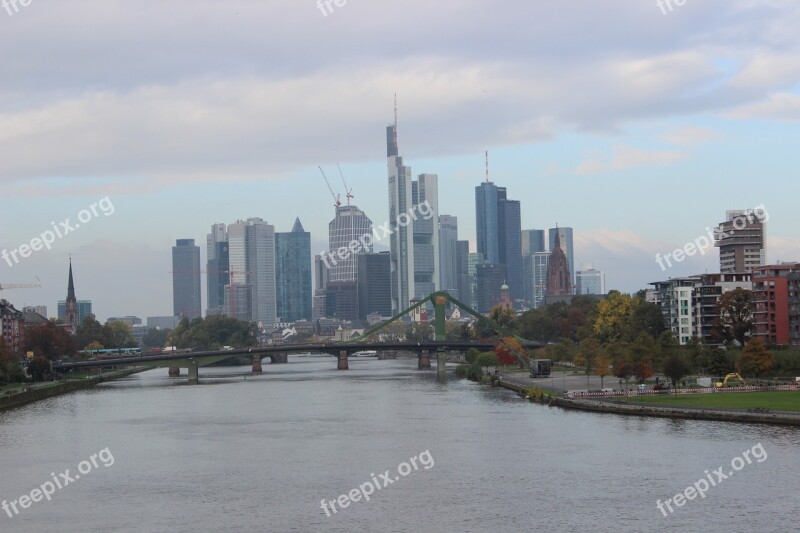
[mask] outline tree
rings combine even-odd
[[[488,367],[493,366],[495,367],[499,365],[499,361],[497,357],[494,353],[490,352],[482,352],[478,357],[477,362],[478,366],[482,367],[488,371]]]
[[[514,310],[497,305],[491,309],[489,316],[488,318],[507,331],[511,331],[515,327],[516,321],[516,316]]]
[[[433,329],[429,323],[413,322],[406,328],[406,337],[409,341],[416,342],[426,342],[432,340],[434,336]]]
[[[737,369],[741,375],[753,376],[757,378],[771,370],[774,362],[773,354],[767,348],[761,338],[755,338],[747,342],[738,359],[736,365]]]
[[[752,291],[740,288],[724,293],[720,298],[717,306],[718,316],[714,322],[713,335],[724,342],[736,341],[739,346],[744,346],[753,329],[753,296]]]
[[[654,375],[652,368],[649,364],[641,362],[633,365],[633,374],[637,379],[640,383],[644,383],[648,379]]]
[[[46,373],[50,372],[50,361],[43,357],[34,357],[30,362],[28,366],[28,372],[35,381],[42,381]]]
[[[95,319],[94,315],[88,315],[77,327],[75,342],[78,350],[81,350],[94,341],[102,343],[105,341],[103,333],[103,326]]]
[[[401,341],[405,339],[406,328],[404,323],[400,320],[391,323],[384,328],[380,331],[381,335],[387,340],[392,341]]]
[[[530,359],[527,353],[519,342],[514,337],[503,337],[505,338],[494,347],[494,352],[498,359],[501,365],[507,365],[524,364]]]
[[[596,356],[594,360],[593,369],[594,374],[601,377],[601,388],[604,388],[604,378],[612,373],[610,369],[612,362],[610,356],[602,349]]]
[[[726,350],[719,348],[708,350],[707,363],[707,371],[713,375],[722,376],[730,372],[734,369],[734,365]]]
[[[619,358],[614,361],[613,375],[621,380],[625,380],[626,386],[630,378],[633,374],[633,370],[631,365],[623,358]]]
[[[633,310],[627,327],[623,336],[623,340],[632,341],[641,333],[645,333],[655,339],[664,331],[664,318],[660,305],[650,302],[645,301],[643,294],[637,294]]]
[[[167,345],[167,342],[172,331],[171,329],[164,329],[150,328],[144,336],[142,343],[145,348],[159,347],[163,347]]]
[[[16,359],[11,352],[10,348],[6,342],[4,337],[0,336],[0,364],[4,364],[15,363]]]
[[[690,373],[690,368],[684,356],[678,353],[672,353],[665,358],[662,370],[665,375],[670,378],[673,388],[677,388],[681,379]]]
[[[594,321],[593,330],[600,341],[604,342],[620,340],[628,327],[634,307],[634,300],[630,295],[622,294],[617,291],[610,291],[608,297],[598,302],[597,309],[597,316]]]
[[[587,377],[587,385],[591,374],[595,366],[595,361],[602,352],[602,348],[598,340],[594,338],[590,338],[583,341],[579,347],[574,361],[576,366],[583,368]]]
[[[465,356],[465,360],[471,364],[476,362],[480,354],[479,350],[475,348],[471,348],[466,352]]]
[[[73,337],[63,329],[50,322],[46,322],[48,323],[30,327],[26,330],[25,337],[25,347],[26,351],[32,351],[35,356],[49,358],[47,359],[55,360],[67,355],[71,355],[75,353],[75,343]]]
[[[111,349],[135,347],[137,344],[134,338],[131,326],[124,322],[119,321],[116,321],[105,324],[102,328],[103,336],[103,343],[107,348]]]

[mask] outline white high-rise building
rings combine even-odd
[[[576,273],[576,295],[601,295],[605,294],[605,275],[602,271],[594,269],[592,263],[584,263],[581,270]]]
[[[439,265],[440,273],[439,277],[440,281],[439,286],[442,291],[458,290],[458,263],[459,259],[457,251],[458,231],[458,217],[447,215],[441,215],[438,217],[439,223]]]
[[[397,134],[397,126],[394,124],[387,127],[387,142],[389,201],[389,221],[396,229],[390,238],[390,256],[392,295],[392,310],[396,313],[408,307],[412,299],[425,297],[438,290],[439,282],[438,182],[438,177],[433,174],[422,174],[417,181],[413,180],[410,167],[404,165],[398,151]],[[420,213],[433,213],[430,218],[423,218]],[[407,217],[411,218],[410,224],[404,225],[397,222],[407,221]],[[420,210],[418,205],[425,202],[429,205]]]
[[[246,254],[247,282],[251,287],[252,303],[251,320],[260,323],[265,327],[269,327],[277,322],[276,262],[275,257],[275,228],[260,218],[249,218],[246,223]]]

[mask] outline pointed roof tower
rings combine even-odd
[[[68,285],[68,294],[66,298],[67,302],[76,301],[73,277],[73,272],[72,268],[71,257],[70,258],[69,270]]]
[[[292,233],[305,233],[305,231],[299,218],[300,217],[297,217],[292,230]]]

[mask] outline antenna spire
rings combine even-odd
[[[398,134],[398,115],[397,96],[397,92],[394,95],[394,142],[397,146]]]
[[[488,183],[490,182],[489,173],[489,162],[488,149],[485,153],[486,167],[486,182]]]

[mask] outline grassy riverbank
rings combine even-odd
[[[626,399],[629,403],[646,404],[662,407],[720,409],[737,409],[741,410],[754,409],[766,409],[778,411],[800,412],[800,391],[776,391],[774,392],[752,392],[690,395],[680,395],[636,396]]]

